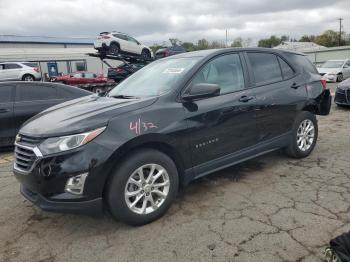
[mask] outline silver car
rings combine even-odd
[[[319,67],[317,69],[321,76],[328,82],[341,82],[345,79],[349,78],[350,76],[350,60],[346,59],[342,60],[329,60],[327,61]]]
[[[24,81],[36,81],[41,80],[41,74],[39,69],[36,63],[26,62],[3,62],[5,63],[0,63],[0,81],[12,81],[14,80],[19,81],[17,80]]]

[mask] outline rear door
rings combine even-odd
[[[137,40],[129,36],[126,37],[128,37],[130,52],[134,53],[135,54],[141,54],[142,50],[141,46]]]
[[[22,66],[16,63],[5,63],[4,66],[4,73],[7,80],[21,80]]]
[[[292,126],[296,115],[298,103],[304,102],[306,97],[305,88],[299,88],[300,84],[294,69],[288,63],[285,59],[278,55],[273,53],[259,52],[247,52],[246,55],[252,77],[254,94],[256,98],[257,122],[259,136],[257,141],[262,142],[276,138],[291,131]]]
[[[117,39],[118,37],[118,41],[122,52],[123,51],[130,52],[129,49],[130,51],[130,44],[126,35],[120,34],[114,34],[112,35],[116,37]]]
[[[0,85],[0,147],[3,146],[8,146],[13,144],[14,139],[15,135],[15,131],[13,118],[14,114],[14,102],[13,104],[14,96],[15,86],[10,84],[5,84],[7,85]]]
[[[206,171],[215,169],[224,164],[222,157],[230,155],[255,144],[257,137],[254,106],[255,102],[251,89],[246,89],[246,81],[247,77],[243,66],[242,57],[237,53],[232,53],[219,56],[208,62],[194,77],[190,84],[206,83],[217,84],[220,86],[220,96],[204,99],[184,104],[187,119],[190,130],[190,142],[193,159],[193,165],[197,166],[195,172],[202,175]]]
[[[14,124],[17,132],[23,123],[30,118],[40,112],[54,105],[61,103],[65,101],[65,99],[58,95],[56,87],[48,85],[41,85],[36,84],[32,85],[26,84],[17,84],[16,91],[14,109]]]

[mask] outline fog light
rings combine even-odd
[[[84,186],[86,178],[88,175],[88,173],[84,173],[75,176],[68,179],[65,187],[65,191],[69,193],[77,195],[81,195],[83,194]]]

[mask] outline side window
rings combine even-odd
[[[350,67],[350,61],[349,59],[346,63],[346,65],[349,69]]]
[[[19,65],[14,63],[6,63],[8,64],[4,64],[4,68],[5,70],[8,69],[16,69],[23,68]]]
[[[2,64],[0,64],[0,70],[3,70],[4,69],[4,65]]]
[[[214,59],[207,63],[196,75],[192,81],[193,84],[200,83],[205,83],[218,84],[220,87],[220,94],[225,94],[245,89],[244,88],[244,80],[243,71],[240,59],[238,54],[229,54]]]
[[[277,58],[274,54],[264,53],[247,53],[252,69],[256,85],[262,85],[279,81],[282,81],[282,76],[279,64]]]
[[[294,54],[291,56],[295,62],[298,66],[298,67],[302,67],[305,70],[311,73],[319,74],[316,68],[312,63],[306,56],[297,54]]]
[[[12,101],[11,97],[12,91],[13,86],[0,86],[0,103],[5,103],[10,102]]]
[[[128,39],[131,43],[132,42],[136,44],[139,44],[138,41],[131,37],[128,37]]]
[[[279,57],[278,56],[278,60],[280,64],[282,72],[283,78],[284,80],[293,77],[294,73],[294,71],[284,60]]]
[[[81,73],[76,73],[72,75],[74,78],[82,78],[83,77]]]
[[[34,101],[43,100],[56,99],[58,98],[56,88],[49,86],[42,85],[38,86],[20,85],[18,85],[16,89],[16,102],[22,101]]]

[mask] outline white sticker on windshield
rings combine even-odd
[[[184,70],[186,68],[168,68],[166,69],[161,73],[166,74],[181,74]]]

